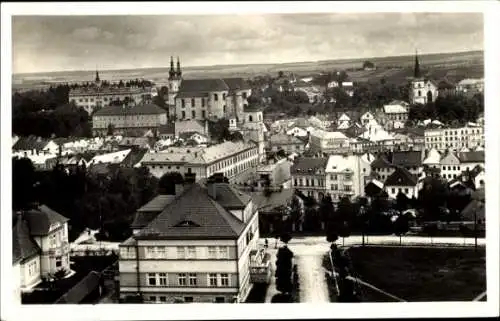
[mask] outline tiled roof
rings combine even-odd
[[[165,207],[169,204],[174,200],[176,196],[175,195],[171,195],[161,194],[163,195],[158,195],[137,210],[137,212],[160,212],[165,209]]]
[[[284,189],[280,192],[273,192],[268,198],[263,192],[252,192],[252,197],[254,204],[259,210],[259,215],[261,211],[270,210],[288,203],[291,201],[295,193],[293,189]]]
[[[251,149],[256,147],[254,144],[240,141],[237,142],[227,141],[226,142],[208,147],[199,152],[193,160],[192,163],[199,164],[208,164],[220,159],[234,155],[243,151]]]
[[[381,155],[380,155],[371,163],[371,167],[374,168],[389,168],[394,166],[389,162],[385,156]]]
[[[420,151],[395,151],[393,154],[392,161],[393,165],[400,166],[421,166],[422,164],[422,152]]]
[[[208,92],[225,91],[229,91],[229,86],[221,79],[187,79],[182,81],[179,89],[179,93],[198,92]]]
[[[23,212],[23,216],[28,223],[29,228],[31,236],[39,236],[48,235],[51,225],[57,223],[62,224],[68,221],[69,219],[54,211],[45,205],[41,205],[36,209]]]
[[[122,166],[125,166],[132,167],[139,163],[142,160],[144,156],[148,151],[148,150],[144,148],[138,149],[140,148],[133,148],[123,160],[121,163]]]
[[[98,116],[133,115],[148,115],[161,114],[165,114],[168,112],[155,104],[145,104],[143,105],[139,105],[132,107],[115,106],[111,106],[105,107],[101,109],[94,113],[93,117]]]
[[[276,134],[269,137],[269,142],[272,144],[286,145],[287,144],[303,144],[304,142],[298,138],[294,136],[283,134]]]
[[[458,153],[458,157],[461,163],[474,162],[485,162],[485,152],[483,151],[471,151],[469,152],[464,152]]]
[[[174,135],[175,133],[175,122],[170,122],[165,125],[161,125],[158,129],[159,134],[169,134]]]
[[[242,192],[237,190],[233,187],[226,183],[215,183],[216,193],[216,201],[222,206],[226,209],[240,209],[245,208],[248,203],[250,202],[251,198],[250,196]],[[209,185],[207,188],[211,188]]]
[[[406,169],[401,167],[397,167],[395,171],[387,178],[385,182],[385,186],[416,186],[418,181],[416,176],[412,174],[407,170]]]
[[[230,90],[244,90],[251,89],[249,83],[242,78],[225,78],[222,80],[226,83]]]
[[[48,143],[48,141],[44,139],[30,136],[31,137],[20,137],[13,147],[12,146],[13,150],[43,150]]]
[[[29,258],[41,252],[41,250],[35,241],[31,238],[27,221],[23,220],[22,214],[12,218],[15,222],[12,232],[12,244],[13,248],[12,257],[12,262],[15,263]]]
[[[73,304],[77,304],[82,302],[87,296],[99,287],[101,275],[96,271],[92,271],[66,293],[58,299],[55,303]]]
[[[194,92],[180,92],[175,96],[176,100],[178,98],[193,98],[208,97],[210,93],[206,92],[196,92],[192,91]]]
[[[209,196],[207,189],[196,183],[191,186],[186,188],[182,194],[166,207],[151,223],[138,233],[135,239],[237,239],[244,229],[246,225],[225,209],[216,201]],[[183,223],[189,223],[185,227]]]
[[[302,158],[297,158],[294,162],[293,166],[291,168],[291,172],[297,174],[312,173],[312,174],[319,170],[325,172],[328,161],[328,158],[324,157],[319,158],[311,157],[300,157]]]

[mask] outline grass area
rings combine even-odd
[[[351,248],[349,252],[354,269],[360,279],[407,301],[471,301],[486,289],[485,254],[485,248],[479,248],[477,252],[473,249],[463,249],[378,247],[367,246]],[[370,301],[381,302],[376,298],[380,296],[364,286],[364,296],[363,301]]]

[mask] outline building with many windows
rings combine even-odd
[[[247,82],[242,78],[204,79],[183,79],[179,59],[177,59],[177,69],[174,70],[174,65],[173,58],[171,58],[171,65],[169,73],[168,98],[169,114],[179,120],[198,120],[227,118],[231,115],[236,115],[238,122],[243,116],[243,108],[248,104],[247,99],[251,94],[251,88]]]
[[[13,218],[13,231],[12,235],[13,249],[13,265],[15,273],[19,273],[18,282],[15,289],[20,298],[21,292],[29,291],[41,282],[43,278],[51,278],[58,270],[64,270],[68,276],[71,273],[69,255],[70,250],[68,240],[68,219],[44,205],[42,205],[30,210],[17,212]]]
[[[90,116],[94,110],[109,106],[113,101],[127,101],[133,104],[141,104],[147,102],[151,97],[151,92],[149,89],[141,87],[120,87],[116,85],[105,86],[101,86],[101,82],[99,77],[99,74],[96,70],[96,76],[94,84],[89,87],[81,87],[69,90],[69,101],[74,103],[78,107],[83,108]]]
[[[474,126],[469,124],[469,125],[463,127],[447,128],[439,128],[425,129],[424,135],[425,143],[425,147],[428,151],[433,148],[439,151],[444,151],[450,149],[453,151],[458,151],[463,148],[474,149],[480,147],[484,148],[485,144],[484,127],[478,125]]]
[[[174,199],[143,228],[130,238],[120,245],[119,269],[120,273],[120,299],[125,300],[130,296],[140,296],[147,303],[188,303],[192,302],[221,303],[244,302],[253,285],[251,270],[257,268],[264,268],[266,274],[270,275],[269,263],[257,260],[256,255],[260,250],[257,244],[259,236],[258,211],[250,196],[236,190],[229,185],[220,181],[212,181],[202,185],[191,180],[188,181],[179,189]]]
[[[110,130],[115,135],[117,134],[131,136],[141,136],[148,131],[155,132],[163,125],[167,125],[167,111],[154,104],[144,104],[146,105],[128,106],[109,106],[101,109],[95,112],[92,117],[93,135],[107,135]]]
[[[291,173],[294,190],[300,192],[304,195],[320,201],[326,194],[326,166],[328,162],[328,158],[321,158],[301,157],[296,159],[291,168]]]
[[[402,167],[395,167],[393,172],[385,181],[384,186],[384,190],[388,193],[389,198],[396,199],[398,194],[401,192],[409,199],[418,197],[418,180],[417,176],[412,174],[406,169]]]
[[[245,182],[247,175],[255,174],[259,161],[259,155],[257,146],[253,143],[237,142],[228,141],[223,143],[204,148],[200,147],[194,147],[190,148],[182,147],[171,147],[160,152],[150,153],[145,154],[143,158],[140,162],[142,166],[147,167],[152,174],[158,178],[168,172],[192,173],[196,174],[196,179],[202,179],[207,178],[216,173],[222,173],[232,182]]]
[[[326,193],[331,195],[333,202],[338,202],[343,197],[353,198],[355,196],[363,196],[364,192],[365,180],[370,176],[371,172],[370,163],[364,160],[367,159],[359,155],[348,155],[330,155],[326,167]]]
[[[330,153],[340,153],[349,151],[349,138],[341,132],[337,131],[333,132],[326,131],[319,129],[311,131],[309,138],[310,148],[313,152]]]

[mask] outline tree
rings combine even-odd
[[[177,184],[181,184],[185,181],[181,173],[177,172],[166,172],[160,179],[158,184],[159,192],[160,194],[175,195],[175,185]]]
[[[276,275],[276,289],[280,292],[284,294],[289,294],[292,290],[293,285],[292,282],[292,264],[293,252],[286,246],[279,248],[277,255],[276,268],[275,277]]]
[[[13,195],[12,205],[14,210],[20,210],[24,209],[30,205],[35,199],[35,169],[32,162],[29,158],[12,158],[12,197]]]
[[[369,61],[364,61],[362,68],[365,69],[371,69],[375,68],[375,66],[373,62]]]
[[[400,191],[396,196],[396,205],[397,209],[401,212],[407,209],[409,204],[409,200],[407,196],[402,192]]]
[[[284,72],[282,71],[278,71],[278,78],[283,78],[284,76]]]
[[[441,210],[439,209],[446,206],[446,202],[447,196],[449,192],[447,184],[440,179],[432,177],[425,181],[422,188],[419,192],[418,197],[419,204],[423,205],[424,213],[423,220],[439,220],[441,215]]]
[[[407,216],[405,215],[399,215],[397,219],[394,221],[393,226],[394,234],[400,237],[400,246],[402,243],[402,235],[406,234],[409,230],[409,221]]]
[[[294,195],[292,198],[290,205],[290,215],[292,223],[294,227],[293,230],[296,231],[302,231],[302,223],[304,219],[304,209],[302,204],[301,201],[298,196]]]
[[[334,206],[330,195],[326,195],[321,201],[319,210],[321,219],[323,225],[326,226],[328,222],[332,220],[335,212]]]

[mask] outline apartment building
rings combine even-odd
[[[443,179],[447,179],[449,181],[458,177],[462,174],[462,172],[474,169],[477,166],[484,168],[485,162],[485,155],[484,151],[475,151],[469,152],[455,153],[448,151],[441,159],[439,163],[440,173]]]
[[[326,193],[331,195],[333,202],[338,202],[341,198],[346,197],[352,198],[355,196],[363,196],[364,194],[365,179],[370,176],[371,172],[370,163],[365,160],[366,159],[359,155],[345,155],[329,155],[326,167]]]
[[[17,212],[13,218],[13,231],[12,235],[13,253],[12,261],[15,273],[19,273],[19,280],[16,286],[16,293],[20,295],[23,291],[29,291],[41,282],[43,278],[51,278],[54,273],[60,270],[64,270],[68,276],[71,273],[69,257],[68,228],[68,219],[44,205],[40,205],[30,210]]]
[[[111,127],[114,134],[136,136],[141,136],[148,131],[155,132],[163,125],[167,125],[167,111],[156,105],[152,104],[144,104],[146,105],[126,106],[109,106],[101,109],[95,112],[92,117],[93,135],[106,135]]]
[[[328,158],[323,158],[302,157],[295,159],[294,163],[291,168],[291,173],[293,184],[293,188],[306,196],[311,197],[317,200],[321,200],[327,192],[326,187],[326,166],[328,162]]]
[[[396,129],[405,127],[405,124],[408,119],[409,111],[409,104],[405,102],[401,101],[394,101],[382,107],[385,115],[384,129],[389,130]]]
[[[349,138],[341,132],[333,132],[325,131],[320,129],[316,129],[311,132],[309,137],[309,141],[311,150],[315,152],[330,153],[340,153],[349,151]]]
[[[434,148],[440,151],[444,151],[450,149],[453,151],[458,151],[463,148],[474,149],[480,147],[485,148],[484,126],[465,126],[464,127],[450,128],[440,128],[426,129],[424,133],[425,147],[428,150]]]
[[[129,296],[139,296],[149,303],[188,303],[192,302],[221,303],[244,302],[253,285],[252,268],[261,267],[270,275],[269,264],[258,260],[255,254],[261,252],[257,244],[259,236],[258,211],[250,196],[236,190],[226,183],[216,182],[209,182],[205,185],[194,183],[194,178],[181,188],[175,198],[141,230],[120,245],[119,269],[120,273],[120,296],[122,300]]]
[[[208,147],[194,147],[190,148],[180,147],[171,147],[160,152],[150,153],[145,154],[143,158],[140,162],[142,166],[147,167],[152,174],[158,178],[169,172],[176,171],[182,174],[188,173],[192,173],[196,174],[197,179],[207,178],[216,173],[222,173],[232,182],[244,182],[246,176],[255,172],[259,162],[258,146],[251,142],[236,142],[228,141],[226,142]]]

